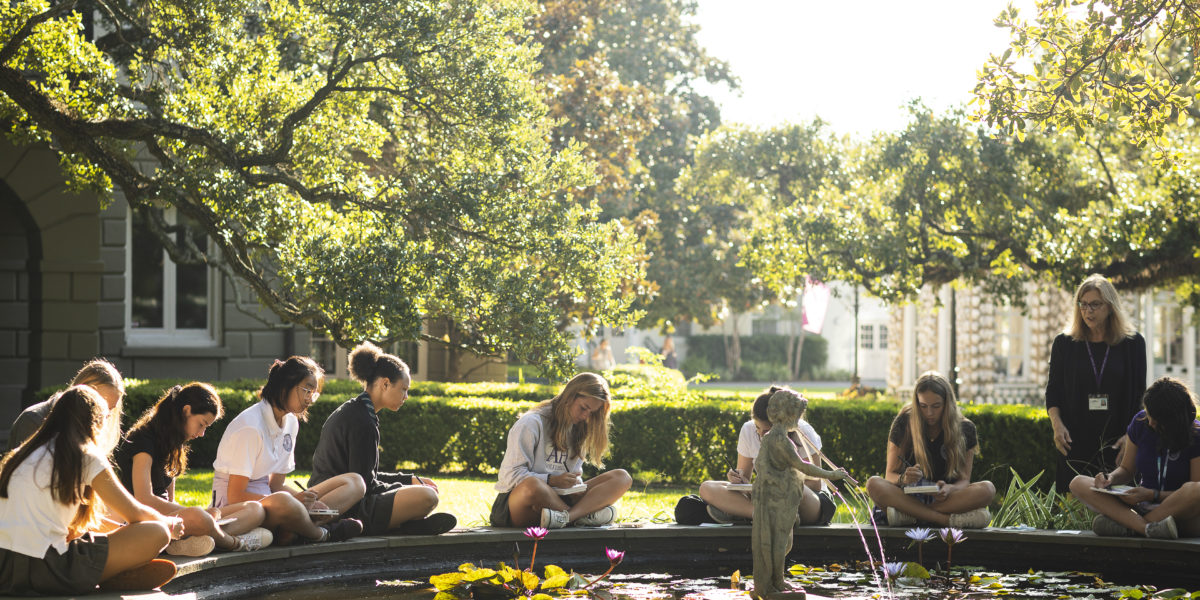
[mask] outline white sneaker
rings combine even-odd
[[[987,527],[991,519],[991,515],[988,509],[984,507],[962,513],[952,514],[949,517],[949,524],[951,528],[966,529],[977,529]]]
[[[1147,537],[1162,539],[1177,539],[1179,537],[1175,521],[1172,516],[1168,516],[1160,521],[1147,523],[1145,532]]]
[[[204,556],[212,552],[215,546],[215,541],[212,537],[205,535],[199,536],[191,536],[176,540],[171,541],[166,547],[165,552],[170,555],[179,556],[188,556],[193,557]]]
[[[590,527],[597,527],[609,525],[613,523],[617,517],[617,511],[614,505],[610,505],[597,510],[578,519],[573,524],[577,526]]]
[[[905,513],[893,507],[887,507],[886,513],[887,515],[887,525],[895,527],[900,527],[912,525],[916,524],[916,518]]]
[[[265,528],[258,527],[246,533],[234,537],[238,540],[238,546],[231,551],[255,551],[269,546],[273,541],[273,535],[271,531]]]
[[[558,511],[547,508],[543,508],[541,513],[540,526],[546,529],[556,529],[566,527],[569,523],[569,515],[567,511]]]

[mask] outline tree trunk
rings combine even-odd
[[[726,365],[730,372],[731,377],[735,377],[740,370],[741,363],[740,348],[740,337],[738,329],[738,322],[736,316],[732,319],[731,326],[731,333],[723,335],[723,339],[726,361]]]
[[[801,323],[798,335],[794,330],[788,337],[786,346],[787,362],[789,368],[791,379],[794,381],[799,380],[802,352],[807,333]]]

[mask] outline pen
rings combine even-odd
[[[300,491],[307,491],[303,484],[301,484],[299,480],[292,480],[292,481]]]

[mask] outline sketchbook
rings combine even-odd
[[[928,484],[926,485],[914,485],[903,487],[905,494],[933,494],[939,492],[939,487],[935,484]]]
[[[1134,486],[1122,485],[1114,485],[1107,488],[1091,487],[1092,490],[1107,494],[1120,496],[1129,494],[1134,490]]]
[[[337,510],[333,509],[309,508],[307,513],[312,516],[336,516],[340,514]]]
[[[733,491],[749,492],[753,491],[753,484],[747,483],[728,483],[725,485],[725,489]]]
[[[569,488],[561,488],[553,487],[554,491],[560,495],[571,495],[581,493],[587,491],[587,485],[583,482]]]

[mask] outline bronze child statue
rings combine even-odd
[[[797,429],[797,423],[807,408],[808,401],[793,390],[783,389],[774,393],[769,400],[768,417],[773,427],[762,439],[762,445],[755,463],[756,478],[753,484],[752,496],[755,516],[752,527],[754,597],[763,599],[804,598],[804,591],[792,588],[785,580],[785,559],[792,546],[793,528],[797,522],[803,484],[807,476],[837,481],[847,477],[847,471],[823,469],[802,459],[795,444],[787,434]]]

